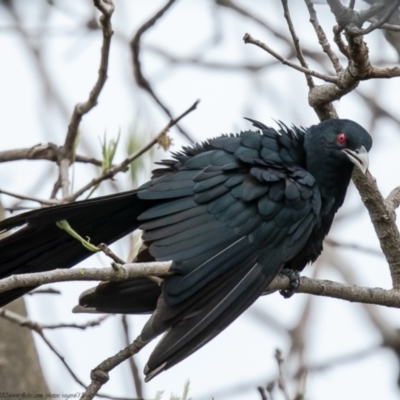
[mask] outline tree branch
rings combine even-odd
[[[13,275],[4,279],[0,280],[0,293],[20,287],[34,287],[49,283],[72,281],[117,281],[126,280],[131,278],[146,277],[150,275],[157,276],[164,276],[168,274],[172,262],[157,262],[153,263],[137,263],[121,265],[117,265],[118,269],[111,267],[107,268],[73,269],[55,269],[51,271],[35,273]]]
[[[176,0],[169,0],[164,7],[160,9],[157,13],[142,25],[137,31],[131,41],[130,45],[134,70],[134,76],[137,83],[139,87],[147,91],[150,95],[168,116],[170,118],[172,118],[172,113],[156,94],[152,88],[149,81],[145,77],[142,71],[140,59],[140,42],[143,34],[157,22],[170,8],[174,4]],[[190,135],[185,131],[178,125],[177,127],[181,134],[183,134],[190,142],[194,142]]]
[[[129,363],[132,377],[134,385],[136,390],[136,394],[139,398],[143,398],[143,389],[142,378],[140,374],[139,369],[137,365],[135,357],[129,357]],[[129,346],[131,341],[130,336],[130,331],[128,322],[127,315],[122,315],[121,321],[124,333],[125,345]]]
[[[34,146],[30,148],[25,148],[13,150],[8,150],[0,152],[0,163],[5,162],[24,160],[46,160],[56,162],[59,156],[59,147],[51,143],[47,144],[41,144]],[[75,155],[75,162],[88,163],[101,167],[103,162],[94,158],[80,155]]]
[[[361,198],[368,211],[384,254],[389,266],[391,274],[394,289],[400,289],[400,235],[395,221],[396,217],[393,209],[389,207],[387,202],[382,196],[377,186],[376,181],[368,171],[364,176],[356,167],[353,174],[353,180],[361,196]],[[398,198],[394,194],[390,199],[390,204],[394,204],[393,198]]]
[[[58,205],[61,203],[57,200],[47,200],[29,196],[21,195],[7,191],[0,189],[0,193],[16,198],[22,200],[34,201],[44,206]]]
[[[100,18],[100,24],[102,28],[103,36],[103,42],[101,52],[100,66],[97,80],[91,92],[87,101],[83,103],[78,103],[75,107],[70,120],[65,141],[62,150],[62,156],[59,160],[60,174],[60,180],[64,198],[68,197],[69,193],[69,168],[74,160],[74,152],[75,144],[78,133],[78,128],[83,116],[97,105],[98,98],[104,86],[107,76],[111,38],[113,34],[111,23],[111,17],[114,11],[114,6],[112,0],[94,0],[95,6],[99,9],[102,14]]]
[[[313,26],[316,33],[320,45],[323,51],[326,53],[335,69],[336,73],[340,73],[344,70],[340,63],[338,58],[334,52],[331,47],[324,31],[318,20],[316,12],[313,4],[311,0],[305,0],[306,5],[308,9],[310,17],[310,21]]]
[[[13,275],[0,281],[0,293],[20,287],[36,287],[43,284],[70,281],[121,281],[133,278],[152,276],[164,276],[169,274],[169,268],[173,262],[153,262],[149,263],[136,263],[121,265],[117,265],[118,269],[110,267],[109,268],[71,269],[67,270],[61,269],[45,272],[27,274]],[[302,277],[299,286],[298,293],[303,293],[340,299],[355,302],[380,305],[395,308],[400,308],[400,290],[389,290],[381,288],[368,288],[325,280],[314,279],[306,277]],[[268,292],[290,288],[290,282],[288,278],[284,276],[277,276],[268,288]]]
[[[115,355],[105,360],[99,364],[96,368],[91,371],[91,379],[92,381],[81,398],[83,400],[90,400],[94,398],[97,394],[100,389],[109,379],[109,372],[124,361],[136,354],[148,343],[143,343],[139,336],[135,341],[124,349],[120,351]]]
[[[287,65],[305,74],[313,76],[323,80],[327,82],[335,83],[339,80],[336,76],[332,76],[314,71],[292,62],[286,59],[267,45],[259,40],[252,37],[250,34],[246,33],[243,38],[244,42],[247,44],[249,43],[261,48],[270,54],[281,62],[282,64]]]
[[[309,69],[309,67],[303,55],[298,36],[297,36],[291,17],[287,0],[281,0],[283,6],[284,12],[284,16],[287,22],[288,27],[291,34],[292,40],[293,41],[297,57],[302,67]],[[313,88],[315,85],[311,75],[305,74],[306,79],[309,89]]]

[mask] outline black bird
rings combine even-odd
[[[141,341],[146,342],[165,332],[144,369],[148,380],[182,360],[211,340],[231,323],[259,297],[282,269],[300,271],[319,256],[336,212],[343,203],[354,165],[365,173],[368,167],[368,152],[372,145],[372,139],[366,130],[351,120],[329,120],[308,128],[287,127],[280,122],[278,131],[252,120],[258,131],[246,131],[236,135],[224,135],[174,154],[173,159],[160,162],[162,167],[153,171],[152,179],[136,190],[75,203],[37,210],[9,218],[0,223],[0,232],[27,225],[0,241],[0,279],[17,274],[71,267],[92,254],[75,239],[56,225],[57,221],[65,220],[83,237],[88,236],[94,244],[113,242],[137,228],[142,229],[146,248],[138,254],[137,261],[173,260],[172,275],[165,278],[161,286],[145,278],[102,284],[84,293],[75,311],[123,313],[153,313],[141,332]],[[0,306],[4,305],[33,288],[19,288],[0,294]]]

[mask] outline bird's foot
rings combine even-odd
[[[288,289],[284,289],[280,290],[280,294],[285,298],[289,298],[294,294],[296,293],[300,285],[300,275],[299,271],[286,268],[283,268],[280,272],[280,274],[288,277],[290,281],[290,285]]]

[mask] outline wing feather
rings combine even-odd
[[[291,260],[303,247],[317,222],[321,200],[314,178],[301,166],[306,164],[301,144],[303,139],[302,131],[295,132],[280,124],[279,132],[254,121],[263,132],[245,132],[237,136],[225,136],[212,140],[204,145],[176,154],[177,164],[163,162],[164,170],[160,169],[151,182],[138,189],[138,198],[154,201],[154,205],[141,214],[139,219],[145,232],[143,236],[147,246],[146,255],[157,260],[173,260],[172,275],[165,277],[155,310],[142,331],[142,340],[147,341],[166,331],[166,333],[153,352],[146,368],[147,380],[180,361],[212,339],[253,303],[267,287],[285,263]],[[129,284],[121,292],[130,294]],[[150,302],[141,305],[143,310],[150,307]]]

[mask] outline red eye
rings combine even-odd
[[[339,144],[343,145],[346,141],[346,135],[343,133],[339,133],[337,137],[337,140]]]

